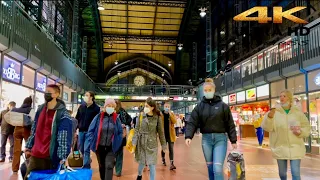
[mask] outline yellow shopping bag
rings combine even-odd
[[[130,153],[134,153],[135,151],[135,147],[132,143],[133,138],[135,130],[136,129],[131,129],[129,132],[127,139],[127,142],[126,147]],[[142,114],[140,114],[139,121],[139,128],[141,127],[141,123],[143,118]]]

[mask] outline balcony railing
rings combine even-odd
[[[157,85],[152,85],[138,86],[127,84],[114,84],[110,86],[106,86],[105,84],[98,84],[97,87],[97,92],[108,95],[114,95],[135,96],[181,96],[196,97],[196,87],[192,86],[178,85],[171,85],[167,86]]]

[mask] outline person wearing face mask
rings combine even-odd
[[[37,110],[33,124],[31,130],[31,134],[27,142],[26,141],[25,152],[26,156],[29,157],[29,165],[28,163],[25,179],[28,179],[28,174],[32,171],[42,170],[57,169],[67,158],[70,152],[73,136],[73,125],[71,117],[67,110],[64,102],[58,98],[60,95],[60,87],[54,84],[49,84],[51,85],[47,85],[44,97],[45,103],[39,106]]]
[[[168,145],[169,150],[170,166],[170,170],[172,170],[176,169],[173,159],[174,157],[174,143],[176,140],[175,126],[176,122],[177,122],[174,114],[170,109],[171,105],[170,107],[169,101],[164,104],[164,109],[162,112],[163,116],[162,116],[164,132],[165,136],[166,142]],[[162,162],[165,167],[166,165],[165,156],[165,152],[163,151],[161,152],[162,158]]]
[[[209,180],[223,180],[224,178],[223,168],[227,150],[227,134],[232,145],[233,150],[237,148],[237,139],[235,126],[233,118],[229,106],[222,101],[220,97],[215,95],[215,85],[212,78],[207,78],[203,86],[204,92],[204,97],[200,103],[192,110],[191,116],[186,126],[185,141],[187,146],[190,146],[193,137],[198,127],[199,127],[202,134],[202,147],[208,170]]]
[[[90,124],[96,115],[100,113],[100,109],[98,105],[95,102],[95,96],[94,92],[90,91],[87,91],[84,96],[83,101],[84,99],[84,103],[79,106],[76,116],[77,121],[78,119],[78,127],[79,131],[78,138],[78,147],[81,153],[83,154],[84,168],[91,168],[90,163],[91,163],[90,154],[91,153],[85,154],[84,151],[85,144],[89,142],[86,139],[86,135]]]
[[[86,136],[87,140],[91,143],[85,145],[85,153],[90,153],[90,149],[91,150],[96,153],[97,158],[99,166],[100,178],[102,180],[112,180],[113,176],[113,169],[115,165],[115,161],[116,155],[122,147],[122,143],[124,135],[121,123],[119,116],[115,111],[116,105],[114,99],[105,99],[104,110],[95,117],[91,123],[89,127],[88,132]]]
[[[293,94],[289,90],[285,90],[280,93],[280,106],[273,107],[265,116],[261,126],[265,130],[269,132],[270,139],[270,146],[273,156],[277,161],[278,165],[280,180],[287,180],[287,165],[289,160],[293,180],[300,180],[300,169],[301,159],[304,158],[306,151],[305,144],[303,138],[310,136],[310,125],[308,120],[304,113],[297,107],[293,105]]]
[[[162,151],[166,151],[166,143],[165,136],[163,130],[161,112],[158,110],[156,102],[150,97],[145,102],[144,112],[138,117],[142,116],[142,121],[138,120],[137,123],[132,141],[134,147],[135,157],[136,161],[139,163],[137,180],[142,180],[142,172],[146,165],[148,165],[150,172],[150,180],[155,180],[156,169],[158,149],[158,143],[157,139],[159,136],[161,147],[162,145]]]

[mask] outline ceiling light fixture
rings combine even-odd
[[[121,73],[121,72],[122,71],[118,71],[117,73],[119,77]]]
[[[203,7],[199,9],[201,11],[200,14],[201,17],[205,17],[206,16],[206,12],[207,8]]]
[[[98,2],[98,10],[105,10],[105,8],[104,8],[102,3]]]
[[[243,37],[246,37],[246,34],[243,34]]]
[[[171,67],[171,65],[172,65],[170,61],[169,60],[168,66]]]
[[[221,53],[225,53],[225,52],[224,48],[222,51],[221,49]]]
[[[115,64],[116,65],[118,65],[118,61],[116,59]]]
[[[183,48],[183,44],[180,43],[176,46],[178,46],[178,50],[182,50]]]
[[[228,44],[230,44],[230,46],[236,45],[234,44],[236,43],[232,41]]]
[[[163,71],[161,75],[163,78],[165,74]]]
[[[225,35],[225,31],[221,31],[220,33],[221,35]]]

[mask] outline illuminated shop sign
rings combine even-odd
[[[257,87],[257,97],[260,98],[260,97],[264,98],[268,98],[269,96],[269,84],[268,84],[261,86]]]
[[[227,104],[228,104],[228,96],[224,96],[223,98],[223,102]]]
[[[314,79],[314,83],[318,86],[320,86],[320,73],[316,75]]]
[[[47,83],[47,79],[46,76],[39,74],[37,74],[37,78],[36,89],[42,92],[45,92],[46,87]]]
[[[242,92],[238,92],[236,96],[237,100],[238,103],[246,101],[245,100],[245,91],[240,91]]]
[[[150,96],[115,96],[101,95],[97,95],[96,94],[95,99],[99,100],[103,100],[109,98],[123,100],[145,100]],[[179,101],[186,100],[191,101],[195,101],[198,99],[196,98],[188,97],[188,98],[176,96],[174,97],[162,96],[158,96],[160,97],[152,97],[153,100],[160,101],[165,101],[171,99],[169,100]]]
[[[21,68],[21,64],[18,62],[8,58],[8,57],[5,56],[4,58],[3,67],[3,73],[2,77],[7,80],[14,81],[12,82],[20,83]]]
[[[231,104],[232,103],[236,103],[237,99],[236,98],[236,94],[230,94],[229,97],[229,103]]]
[[[246,100],[255,100],[256,98],[256,89],[254,88],[252,89],[246,90]]]

